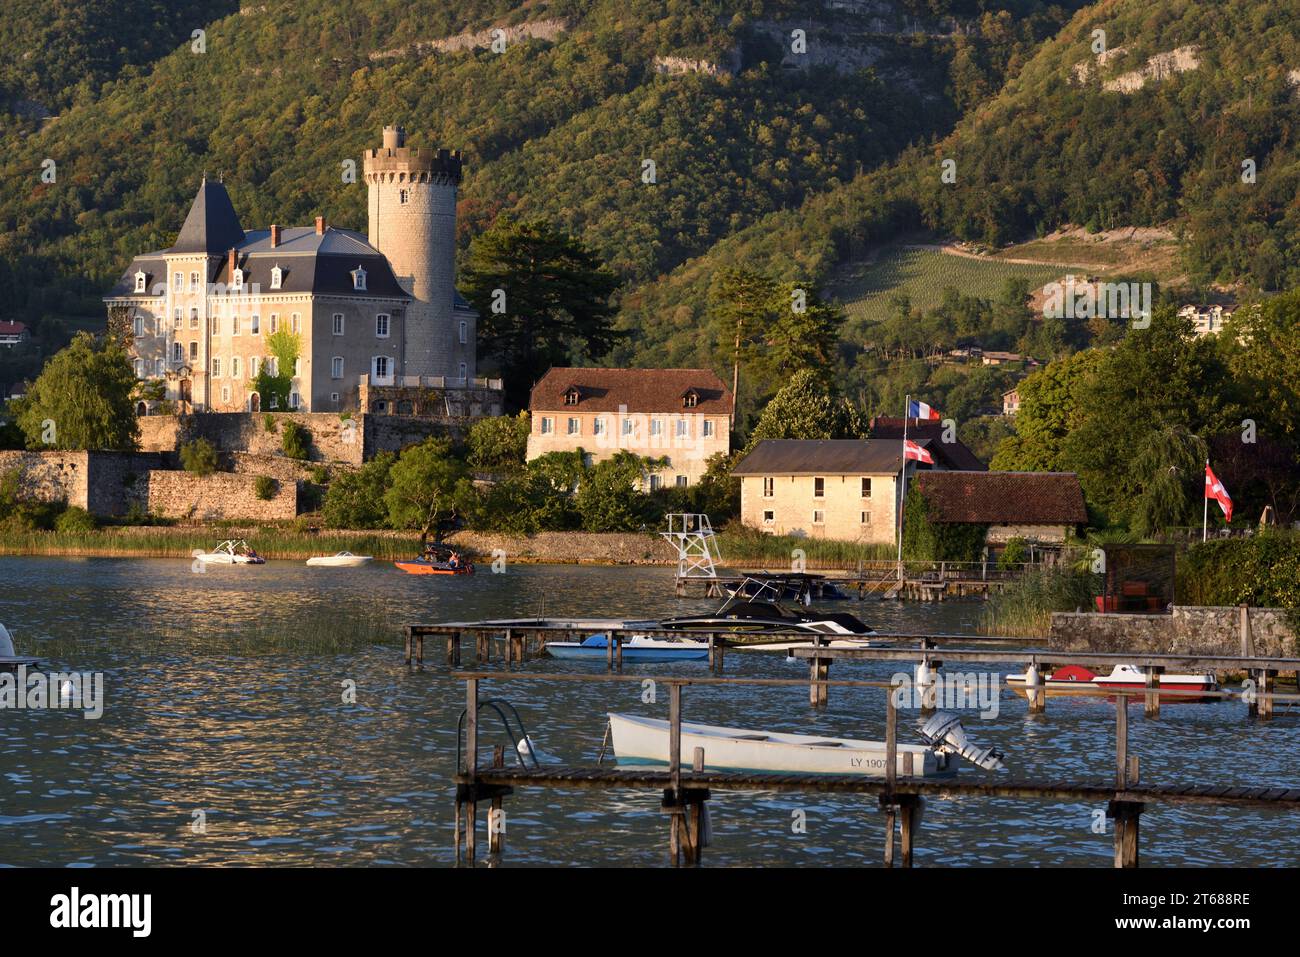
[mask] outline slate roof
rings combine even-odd
[[[197,193],[175,243],[167,252],[174,253],[203,253],[219,255],[240,244],[245,235],[228,193],[221,183],[210,183],[205,178]]]
[[[988,468],[969,448],[959,441],[948,443],[942,441],[943,426],[941,422],[912,420],[907,421],[907,438],[918,441],[925,439],[929,441],[928,448],[936,459],[936,464],[953,470],[974,471],[983,471]],[[869,434],[872,439],[886,439],[901,442],[903,436],[904,418],[876,417],[871,420]]]
[[[733,475],[833,475],[898,474],[903,462],[901,441],[847,439],[843,440],[762,440],[731,470]],[[928,447],[928,440],[918,440],[917,445]]]
[[[917,473],[916,484],[930,504],[932,521],[944,523],[1075,525],[1087,523],[1088,518],[1082,489],[1076,473],[1014,472],[929,471]]]
[[[667,412],[683,412],[729,414],[733,411],[732,394],[713,371],[705,369],[616,369],[552,367],[533,388],[530,399],[530,409],[536,411],[572,410],[618,412],[623,405],[629,413]],[[565,392],[576,385],[580,397],[577,406],[565,405]],[[687,408],[682,397],[692,389],[697,393],[697,405]]]

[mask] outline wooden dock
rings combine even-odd
[[[1114,781],[1035,781],[992,776],[970,780],[912,778],[906,752],[903,775],[896,769],[898,712],[889,682],[822,680],[827,685],[870,687],[886,691],[885,777],[705,772],[704,748],[695,748],[692,762],[684,767],[681,748],[682,688],[692,685],[792,686],[802,683],[791,679],[655,678],[669,687],[669,763],[667,769],[549,766],[505,768],[503,746],[496,746],[491,767],[479,766],[481,705],[478,686],[484,681],[642,681],[639,676],[605,675],[545,675],[492,672],[454,673],[453,678],[466,681],[465,742],[458,756],[455,841],[456,861],[474,865],[477,845],[477,805],[491,801],[488,825],[489,853],[499,859],[504,850],[504,799],[520,788],[596,791],[644,788],[662,792],[661,808],[669,819],[669,857],[672,865],[699,864],[704,846],[706,805],[713,791],[791,791],[872,795],[885,819],[884,864],[894,866],[896,831],[900,846],[897,862],[911,867],[921,810],[927,798],[976,799],[990,798],[1105,803],[1114,825],[1114,866],[1128,868],[1139,865],[1140,816],[1148,805],[1189,805],[1300,810],[1300,788],[1212,786],[1150,787],[1139,782],[1139,759],[1128,751],[1128,699],[1144,693],[1111,692],[1116,701]]]
[[[742,572],[726,575],[709,575],[696,571],[675,576],[674,593],[677,597],[726,598],[749,579],[771,581],[786,593],[807,591],[812,600],[822,600],[825,587],[832,586],[859,600],[869,598],[935,601],[973,597],[987,598],[1021,576],[1029,565],[1021,564],[1006,569],[987,562],[930,562],[862,561],[852,567],[818,568],[819,573],[768,571]]]

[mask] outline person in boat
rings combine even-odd
[[[251,546],[246,545],[244,548],[244,553],[251,559],[255,559],[259,557],[254,548]]]
[[[459,569],[461,565],[461,560],[459,554],[453,550],[450,555],[448,561],[449,567],[453,569]]]

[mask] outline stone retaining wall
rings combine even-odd
[[[1240,609],[1236,607],[1206,606],[1174,606],[1171,615],[1148,615],[1084,613],[1053,613],[1048,647],[1065,651],[1131,652],[1232,656],[1241,655]],[[1286,609],[1252,608],[1248,612],[1254,654],[1267,657],[1294,657],[1298,652],[1295,629]]]
[[[83,508],[100,515],[123,515],[134,501],[143,504],[148,472],[162,465],[162,458],[158,454],[51,450],[47,451],[0,451],[0,473],[21,469],[20,494],[41,501],[66,501],[69,505]]]
[[[283,520],[295,518],[297,513],[297,482],[279,482],[276,493],[271,500],[258,499],[255,492],[256,476],[247,474],[217,473],[204,477],[181,471],[167,471],[155,470],[148,474],[148,506],[151,514],[193,522],[231,520]]]
[[[468,531],[460,531],[446,537],[446,541],[488,561],[497,549],[504,551],[506,561],[530,562],[675,565],[676,555],[671,546],[657,535],[632,533],[543,532],[530,536]]]

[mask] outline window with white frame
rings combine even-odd
[[[688,487],[688,476],[684,475],[677,475],[675,481],[676,486],[679,488],[684,488]]]
[[[296,391],[291,391],[289,397],[289,409],[298,409],[300,405],[300,394]]]
[[[242,290],[244,283],[244,271],[238,268],[234,270],[232,282],[233,286],[236,290]]]
[[[197,307],[191,307],[189,319],[189,324],[191,329],[197,329],[199,326],[199,311]]]
[[[814,483],[813,496],[816,497],[821,498],[825,496],[825,479],[822,477],[814,477]]]
[[[282,269],[277,265],[271,270],[270,288],[274,290],[280,290],[282,283]]]
[[[240,318],[237,312],[232,312],[231,323],[232,329],[231,333],[233,337],[240,335]]]
[[[865,525],[871,524],[871,513],[867,511],[862,511],[860,514],[860,524]]]
[[[861,498],[871,498],[872,495],[871,478],[867,477],[861,477]]]
[[[135,292],[141,293],[146,291],[146,274],[142,271],[138,271],[135,275]]]
[[[340,336],[344,335],[344,313],[334,313],[332,317],[333,325],[332,330],[332,334],[336,336]]]
[[[352,275],[354,286],[354,291],[366,291],[367,287],[366,282],[366,271],[359,265],[356,270],[352,271]]]
[[[569,417],[567,421],[567,434],[572,435],[577,435],[581,434],[580,419],[576,417]]]
[[[196,294],[199,290],[199,272],[190,272],[190,280],[189,291]]]
[[[183,310],[178,306],[174,311],[174,324],[173,322],[174,329],[179,330],[183,328]]]
[[[273,335],[278,331],[279,324],[278,323],[278,313],[271,313],[269,317],[268,332]]]
[[[606,420],[602,417],[598,417],[593,420],[593,434],[598,436],[606,434]]]
[[[261,367],[261,357],[254,356],[249,358],[249,374],[250,378],[256,378],[260,375]]]
[[[338,380],[343,379],[344,359],[340,356],[336,356],[331,358],[331,378]]]
[[[462,344],[466,344],[468,340],[468,323],[462,320],[459,324],[459,342]]]
[[[174,363],[179,364],[184,361],[183,345],[179,342],[173,343],[172,358]]]
[[[375,331],[376,338],[387,338],[390,334],[390,316],[387,314],[376,314]]]
[[[241,378],[241,360],[239,356],[232,356],[230,366],[230,377],[236,379]]]
[[[389,356],[377,356],[372,358],[372,374],[378,384],[391,384],[392,368],[392,364]]]
[[[543,416],[541,419],[540,426],[540,432],[544,435],[553,433],[553,422],[552,418]]]
[[[211,324],[211,334],[215,336],[220,334],[221,328],[221,324],[219,315],[213,315],[210,320]]]
[[[774,524],[774,510],[763,510],[763,524]]]
[[[711,420],[705,419],[702,424],[702,437],[709,438],[714,436],[715,432],[714,422]]]
[[[825,514],[823,510],[818,509],[813,511],[812,516],[812,524],[817,525],[825,525]]]
[[[296,312],[291,315],[291,331],[297,334],[300,330],[300,314]]]
[[[656,438],[662,435],[662,421],[658,419],[651,419],[650,424],[649,433],[652,438]]]
[[[175,272],[173,278],[173,291],[178,293],[183,291],[183,274],[180,272]]]
[[[161,377],[165,375],[166,369],[166,361],[162,358],[157,358],[155,361],[155,375]]]
[[[634,434],[634,420],[630,418],[624,418],[622,421],[622,435],[630,437]]]
[[[649,478],[649,487],[652,492],[660,489],[662,485],[662,478],[657,474],[651,474]]]
[[[189,357],[192,362],[198,359],[198,341],[191,341],[189,344]]]
[[[676,428],[675,435],[679,438],[684,438],[688,436],[688,422],[684,419],[678,419],[675,424]]]
[[[763,477],[763,498],[769,498],[774,497],[774,477],[768,476]]]
[[[458,363],[459,378],[463,380],[467,380],[467,364],[463,362]]]
[[[135,338],[143,338],[144,334],[144,318],[138,315],[133,318],[133,334]]]
[[[134,362],[134,371],[136,379],[143,379],[145,376],[145,360],[137,358]]]
[[[223,404],[229,403],[231,394],[229,386],[223,386],[221,391],[221,395]]]
[[[256,335],[260,335],[260,317],[257,313],[250,316],[250,334]]]
[[[212,357],[212,374],[215,379],[221,377],[222,361],[220,357]]]

